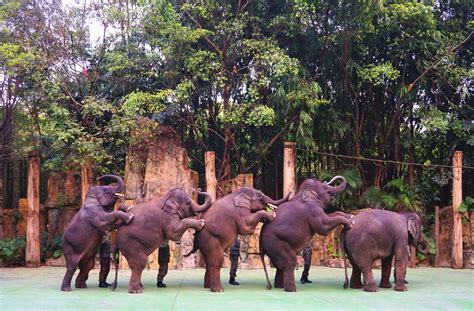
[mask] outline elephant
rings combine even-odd
[[[78,266],[80,271],[76,279],[75,284],[75,288],[87,288],[86,282],[89,272],[94,266],[96,253],[106,231],[111,229],[120,223],[128,223],[133,219],[133,214],[129,213],[125,210],[114,210],[115,202],[124,195],[120,194],[124,189],[124,182],[120,177],[113,175],[105,175],[97,179],[99,182],[111,180],[117,183],[115,186],[111,185],[104,186],[100,185],[91,187],[87,194],[82,207],[72,219],[64,233],[62,238],[63,248],[67,269],[61,285],[61,291],[71,291],[71,280]]]
[[[414,212],[402,212],[398,213],[377,209],[366,209],[354,216],[354,226],[348,231],[341,232],[341,241],[342,247],[353,267],[350,282],[350,288],[362,288],[366,291],[373,292],[378,291],[373,277],[372,270],[373,261],[380,258],[382,262],[382,275],[379,287],[384,288],[391,288],[390,277],[393,257],[395,257],[395,280],[396,284],[394,288],[397,291],[406,291],[405,276],[407,261],[409,254],[408,245],[416,246],[418,251],[426,255],[430,249],[423,235],[423,229],[420,217]],[[348,287],[347,268],[345,265],[345,279],[344,288]],[[364,277],[364,283],[361,282],[361,272]]]
[[[167,192],[163,197],[138,204],[133,207],[134,219],[131,224],[119,228],[116,234],[116,247],[114,251],[115,267],[115,280],[110,288],[113,290],[117,287],[118,267],[117,255],[119,251],[125,256],[132,273],[128,287],[128,293],[143,293],[143,288],[141,278],[142,272],[146,265],[148,256],[154,251],[166,240],[179,241],[184,232],[190,228],[201,230],[205,225],[205,219],[191,219],[189,218],[205,211],[212,205],[211,196],[207,193],[198,191],[198,194],[206,196],[206,200],[204,204],[200,205],[194,202],[182,188],[175,188]]]
[[[224,251],[230,247],[239,235],[249,235],[254,233],[259,222],[264,221],[272,221],[275,216],[275,211],[265,211],[266,204],[279,205],[288,200],[289,196],[279,200],[274,200],[257,190],[250,187],[243,187],[238,190],[217,200],[202,216],[206,223],[206,227],[195,235],[193,249],[188,255],[195,252],[199,249],[205,262],[206,268],[204,280],[204,287],[209,288],[213,292],[223,292],[224,290],[220,281],[220,273],[224,260]]]
[[[272,289],[263,257],[267,254],[276,268],[276,273],[274,282],[275,288],[283,288],[288,292],[296,291],[294,271],[297,260],[297,255],[307,246],[314,234],[326,235],[337,226],[343,224],[347,229],[352,226],[352,215],[341,212],[326,214],[324,209],[330,200],[338,193],[344,190],[346,186],[346,182],[343,176],[336,176],[328,183],[322,182],[314,178],[310,178],[303,181],[294,197],[276,209],[276,218],[271,222],[263,225],[260,236],[260,256],[263,264],[267,282],[267,289]],[[342,181],[338,186],[331,186],[337,179]]]

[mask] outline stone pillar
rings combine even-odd
[[[214,202],[216,201],[217,190],[216,188],[217,186],[217,182],[215,172],[215,152],[213,151],[206,151],[205,154],[206,184],[206,192],[207,192],[211,195],[213,203]]]
[[[283,195],[286,196],[290,192],[292,193],[291,197],[293,197],[296,192],[297,188],[296,183],[296,148],[294,142],[284,142],[283,169]]]
[[[453,157],[453,188],[452,192],[453,200],[452,198],[453,206],[453,220],[452,243],[452,267],[456,269],[461,269],[463,266],[462,234],[462,224],[461,220],[462,216],[458,211],[462,201],[462,161],[463,153],[460,151],[456,151]]]
[[[26,250],[25,255],[26,267],[39,267],[41,263],[40,262],[40,221],[39,217],[40,201],[40,155],[39,151],[32,151],[28,156],[28,181],[27,192],[28,212],[27,219],[26,242]]]

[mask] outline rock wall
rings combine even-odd
[[[440,217],[439,247],[436,251],[440,267],[451,267],[452,265],[451,253],[452,247],[452,239],[451,239],[453,223],[452,206],[447,206],[439,210]],[[474,213],[466,213],[463,218],[462,230],[463,234],[462,242],[463,244],[463,264],[464,268],[474,268],[474,260],[473,251],[474,247],[473,243],[474,237]]]
[[[172,127],[158,124],[149,120],[143,119],[138,121],[138,125],[132,132],[131,143],[127,157],[125,182],[126,186],[126,199],[136,203],[149,200],[156,197],[160,197],[173,188],[180,187],[191,196],[193,200],[197,200],[198,173],[188,168],[189,159],[186,150],[181,146],[180,137]],[[170,248],[171,256],[169,268],[195,268],[200,260],[198,255],[194,254],[186,258],[180,255],[188,253],[192,249],[195,231],[191,230],[186,231],[179,243],[170,242]],[[155,251],[148,257],[148,267],[152,269],[158,269],[157,255],[159,251]],[[126,259],[122,258],[121,266],[127,268]]]

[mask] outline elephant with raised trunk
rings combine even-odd
[[[115,289],[117,285],[118,267],[117,252],[120,251],[125,256],[132,273],[129,283],[128,289],[129,293],[143,293],[143,288],[141,278],[142,272],[146,265],[148,256],[154,251],[166,240],[179,241],[183,234],[187,229],[192,228],[199,230],[203,229],[206,223],[204,219],[192,219],[192,217],[207,210],[211,205],[211,197],[208,193],[198,191],[198,194],[206,196],[206,200],[203,205],[199,205],[192,200],[185,191],[179,188],[175,188],[167,192],[163,197],[139,204],[133,207],[134,219],[130,225],[120,227],[116,235],[116,248],[114,252],[116,274],[114,283],[112,284],[111,289]]]
[[[346,186],[346,180],[341,176],[337,176],[327,183],[313,178],[305,180],[300,186],[295,196],[287,202],[280,205],[276,211],[276,217],[272,222],[264,224],[260,236],[260,254],[267,281],[267,289],[272,289],[264,261],[264,256],[268,255],[276,268],[276,272],[274,284],[275,288],[283,288],[290,293],[296,291],[294,272],[297,261],[297,255],[307,246],[314,234],[326,235],[337,226],[343,224],[347,229],[352,226],[352,215],[341,212],[326,214],[324,209],[330,200],[338,193],[342,192]],[[338,180],[342,182],[336,186],[331,185]]]
[[[366,291],[373,292],[378,290],[373,277],[372,270],[373,262],[377,259],[381,259],[382,263],[382,274],[381,281],[379,285],[382,288],[391,288],[390,277],[393,257],[395,257],[395,280],[396,284],[394,289],[397,291],[406,291],[405,278],[406,267],[409,254],[408,245],[416,246],[417,250],[426,255],[429,250],[428,242],[424,239],[422,226],[420,217],[416,213],[410,212],[403,212],[397,213],[389,211],[374,209],[368,209],[359,213],[353,218],[354,222],[353,228],[346,232],[341,232],[341,243],[353,267],[350,283],[350,288],[362,288]],[[347,288],[348,283],[347,276],[347,269],[345,266],[345,281],[344,288]],[[364,276],[364,283],[361,282],[361,272]]]
[[[224,260],[224,251],[229,248],[236,239],[238,235],[249,235],[254,233],[258,223],[264,221],[269,222],[273,220],[275,216],[275,211],[265,211],[266,204],[279,205],[288,200],[288,196],[280,200],[273,200],[261,192],[249,187],[244,187],[236,191],[219,199],[204,213],[202,217],[206,222],[206,227],[195,234],[194,247],[190,254],[199,249],[204,259],[206,266],[206,270],[204,280],[204,286],[214,292],[223,292],[224,290],[220,281],[220,273]]]
[[[61,287],[61,291],[71,291],[71,280],[78,266],[80,271],[76,279],[75,284],[75,288],[87,288],[86,282],[89,272],[94,266],[96,253],[106,231],[111,229],[119,223],[129,223],[134,216],[125,210],[114,210],[116,201],[123,196],[121,193],[124,189],[124,182],[120,177],[113,175],[106,175],[99,178],[98,181],[110,181],[117,182],[115,186],[111,185],[103,186],[101,185],[92,187],[88,192],[82,207],[71,221],[63,235],[63,252],[65,257],[67,270],[63,279]]]

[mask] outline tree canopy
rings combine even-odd
[[[57,0],[43,0],[31,2],[2,1],[0,9],[1,31],[0,55],[2,92],[1,106],[0,170],[10,158],[25,156],[28,150],[41,149],[45,170],[53,171],[73,167],[86,159],[93,159],[101,172],[123,173],[130,131],[138,118],[143,117],[174,126],[188,151],[193,169],[203,172],[203,151],[216,150],[218,180],[228,178],[238,173],[254,173],[257,187],[274,196],[281,195],[281,168],[283,140],[296,141],[299,179],[314,175],[325,176],[344,172],[353,182],[352,206],[367,204],[378,195],[373,189],[397,188],[398,195],[412,196],[406,205],[448,204],[450,199],[445,190],[450,181],[451,170],[430,164],[450,165],[454,150],[464,150],[464,165],[474,166],[473,109],[470,96],[472,92],[472,1],[344,1],[294,0],[287,1],[235,0],[230,1],[214,0],[79,1],[63,3]],[[465,173],[472,177],[472,168]]]

